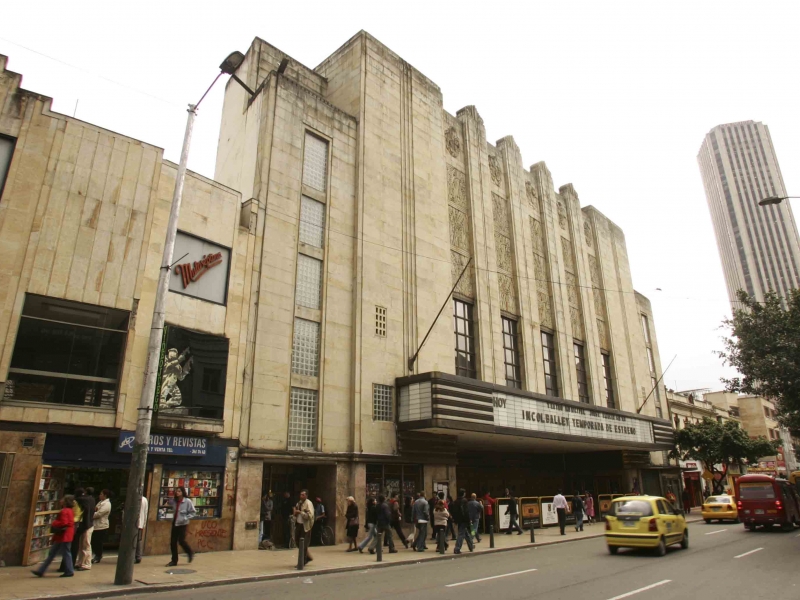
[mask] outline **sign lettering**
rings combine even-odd
[[[181,276],[183,287],[185,289],[192,283],[197,281],[212,268],[222,263],[223,258],[221,252],[204,255],[200,260],[192,263],[186,263],[179,265],[175,268],[175,272]]]
[[[164,454],[198,456],[205,456],[207,448],[208,442],[207,438],[155,434],[151,434],[149,442],[149,453],[156,454]],[[130,453],[133,451],[134,436],[134,431],[128,431],[122,430],[119,435],[117,447],[117,452]]]

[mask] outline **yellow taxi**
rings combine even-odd
[[[724,520],[730,520],[738,522],[738,512],[735,499],[729,495],[709,496],[704,502],[702,506],[702,516],[706,523],[710,523],[713,519],[721,522]]]
[[[646,548],[653,549],[659,557],[665,555],[667,546],[679,543],[683,549],[688,548],[689,534],[683,512],[674,508],[665,498],[653,496],[627,496],[617,498],[612,501],[610,513],[606,517],[606,529],[605,536],[609,552],[616,555],[619,548]]]

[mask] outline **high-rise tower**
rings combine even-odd
[[[785,297],[789,290],[800,287],[800,244],[796,225],[788,201],[775,205],[759,206],[758,202],[767,196],[787,196],[768,127],[760,122],[745,121],[716,126],[706,136],[697,155],[731,303],[735,301],[737,290],[743,289],[759,300],[763,300],[765,292],[772,290]]]

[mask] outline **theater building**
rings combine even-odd
[[[491,143],[475,106],[448,113],[440,87],[364,31],[359,33],[312,70],[256,37],[236,74],[255,94],[230,81],[226,88],[214,181],[189,173],[179,227],[179,262],[172,277],[148,483],[152,552],[164,553],[164,502],[177,485],[190,486],[207,518],[192,525],[208,550],[256,548],[262,493],[295,494],[303,487],[324,500],[338,538],[342,536],[345,498],[389,491],[408,497],[418,491],[513,488],[518,496],[552,496],[558,488],[605,493],[662,493],[673,436],[664,394],[656,333],[650,303],[633,288],[624,234],[595,206],[583,206],[572,184],[556,188],[543,161],[526,167],[511,135]],[[51,479],[57,492],[102,473],[125,469],[128,434],[134,427],[168,210],[176,169],[157,148],[50,111],[48,99],[20,89],[18,75],[3,70],[0,92],[0,176],[7,170],[0,205],[0,243],[9,259],[0,266],[0,452],[11,478],[1,526],[14,534],[0,544],[30,554],[37,523],[46,521]]]

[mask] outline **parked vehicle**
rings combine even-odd
[[[758,526],[770,527],[779,526],[782,530],[787,531],[800,524],[800,496],[795,488],[787,480],[760,474],[749,474],[739,478],[736,483],[738,501],[737,508],[739,518],[744,524],[746,529],[753,531]]]
[[[794,486],[800,495],[800,471],[793,471],[789,476],[789,480],[790,484]]]
[[[666,547],[673,544],[680,544],[682,548],[688,548],[689,534],[683,511],[676,509],[664,498],[653,496],[627,496],[613,499],[610,512],[606,517],[606,531],[605,535],[609,552],[616,555],[620,547],[641,548],[654,549],[658,556],[663,556],[666,552]]]
[[[710,523],[713,520],[719,520],[720,523],[724,520],[732,520],[738,523],[738,512],[734,497],[729,495],[720,495],[707,497],[702,506],[702,516],[706,523]]]

